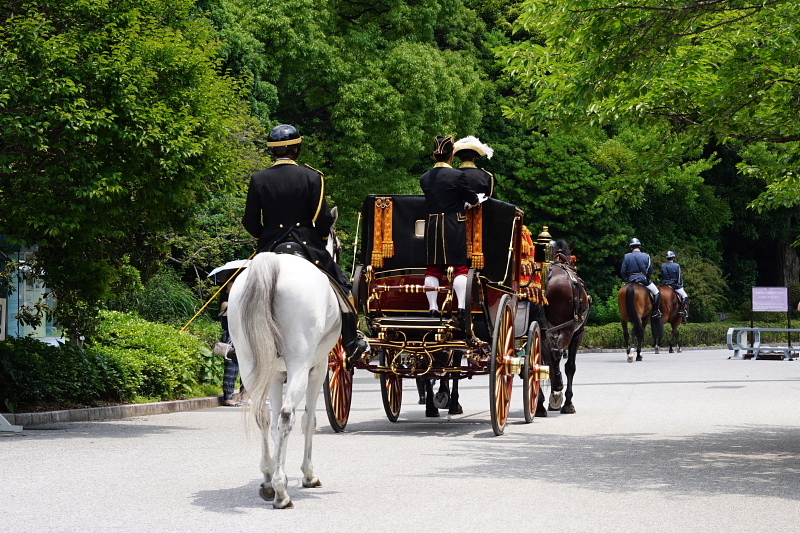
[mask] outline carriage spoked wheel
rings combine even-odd
[[[493,335],[490,368],[490,397],[491,407],[490,412],[493,431],[498,436],[502,435],[507,422],[513,385],[514,373],[508,359],[515,356],[514,315],[514,310],[511,304],[511,296],[507,294],[502,297],[498,308]]]
[[[380,373],[381,395],[385,412],[390,422],[397,422],[400,413],[402,398],[402,378],[396,374],[390,372]],[[387,361],[387,357],[386,350],[381,350],[380,355],[380,364],[385,367],[389,366],[390,361]]]
[[[348,421],[352,398],[353,377],[354,369],[347,370],[346,362],[346,355],[340,340],[329,354],[327,374],[323,385],[325,402],[328,419],[332,428],[336,432],[343,432]]]
[[[526,342],[525,357],[521,375],[523,382],[523,405],[524,417],[527,424],[533,421],[541,388],[541,384],[539,368],[542,364],[542,339],[541,330],[538,323],[534,321],[530,325]]]

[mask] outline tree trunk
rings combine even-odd
[[[793,240],[788,240],[780,244],[779,252],[781,271],[780,285],[787,286],[800,283],[800,258],[798,258],[797,250],[793,246]]]

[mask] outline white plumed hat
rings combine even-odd
[[[493,149],[479,140],[479,139],[474,136],[467,136],[457,141],[454,146],[454,152],[456,153],[461,150],[466,150],[468,149],[473,150],[482,156],[485,156],[490,159],[493,154]]]

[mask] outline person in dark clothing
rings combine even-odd
[[[661,270],[663,283],[673,288],[680,298],[680,308],[679,315],[685,317],[688,315],[686,308],[689,299],[684,287],[684,282],[680,265],[675,260],[676,256],[673,251],[668,251],[666,255],[667,262],[662,265]]]
[[[472,189],[477,193],[483,194],[488,198],[494,197],[494,190],[495,180],[492,174],[476,166],[475,162],[479,157],[483,156],[490,160],[493,154],[493,149],[473,136],[468,136],[457,141],[454,145],[454,155],[462,161],[458,169],[464,172]]]
[[[269,168],[259,171],[251,177],[242,224],[250,234],[258,239],[258,252],[273,251],[278,245],[288,242],[298,243],[309,260],[320,268],[339,284],[345,294],[349,294],[352,286],[350,281],[325,248],[333,222],[333,217],[324,195],[324,174],[308,165],[300,166],[296,162],[303,139],[293,125],[282,124],[274,128],[269,135],[267,145],[275,159],[275,163]],[[370,348],[357,326],[357,316],[354,312],[342,313],[342,342],[351,362],[359,358]]]
[[[426,263],[425,286],[438,287],[446,273],[447,267],[452,266],[454,270],[453,288],[456,294],[459,313],[464,314],[468,270],[466,234],[466,207],[474,206],[487,197],[480,196],[471,188],[464,172],[452,168],[454,140],[452,136],[445,137],[437,136],[433,156],[436,161],[434,168],[423,174],[420,179],[420,184],[425,196],[427,212],[425,235],[427,259]],[[438,299],[438,291],[426,292],[431,316],[439,316]]]
[[[625,255],[620,272],[622,277],[625,282],[636,282],[646,287],[650,292],[653,297],[653,310],[652,317],[657,318],[662,316],[660,309],[660,293],[656,285],[650,280],[653,272],[653,266],[649,255],[641,251],[641,243],[638,238],[633,238],[629,245],[632,251]]]

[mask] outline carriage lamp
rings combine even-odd
[[[540,263],[545,262],[551,262],[553,257],[553,252],[552,237],[548,231],[548,226],[543,226],[542,232],[538,236],[534,248],[534,262]]]

